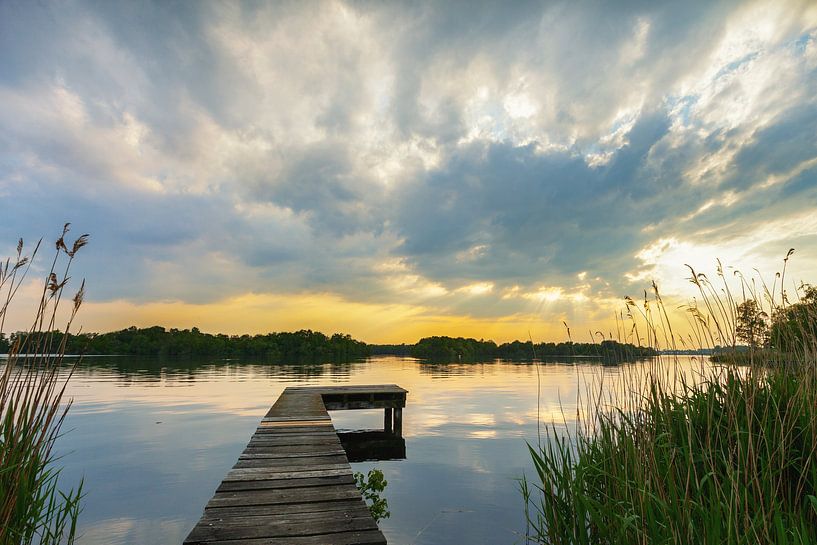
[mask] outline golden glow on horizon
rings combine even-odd
[[[727,240],[727,246],[697,243],[687,239],[660,239],[642,249],[633,260],[634,269],[626,275],[632,284],[630,293],[612,294],[609,281],[585,271],[577,275],[578,284],[566,285],[501,286],[489,281],[466,284],[448,289],[412,272],[400,259],[383,262],[377,271],[393,282],[392,292],[403,295],[399,304],[347,299],[337,293],[248,293],[200,304],[176,300],[138,302],[133,300],[93,301],[93,286],[88,286],[91,297],[84,303],[72,331],[107,332],[132,326],[188,329],[194,326],[207,333],[251,334],[308,329],[329,333],[347,333],[367,343],[411,343],[428,336],[470,337],[501,342],[532,339],[537,342],[557,342],[569,340],[564,322],[570,327],[570,339],[576,342],[596,342],[610,338],[636,343],[648,344],[643,326],[637,334],[628,320],[621,321],[625,295],[631,295],[641,306],[645,287],[651,296],[650,280],[656,278],[672,320],[674,333],[687,339],[690,332],[689,314],[678,308],[699,295],[688,281],[689,271],[683,264],[687,262],[719,283],[713,267],[718,257],[722,258],[724,273],[734,294],[742,294],[740,278],[729,264],[739,264],[749,283],[758,275],[750,265],[756,264],[772,286],[775,271],[782,268],[782,259],[763,256],[757,252],[757,244],[776,244],[795,227],[804,235],[817,234],[817,222],[804,214],[776,221]],[[43,288],[32,278],[19,291],[4,328],[6,333],[26,329]],[[791,298],[801,281],[810,282],[815,259],[798,253],[787,265],[786,288]],[[429,287],[439,286],[435,296],[429,296]],[[670,346],[666,339],[658,338],[660,347]],[[65,316],[57,321],[57,328],[64,328]],[[78,286],[69,283],[68,297]]]
[[[435,336],[469,337],[494,341],[498,343],[532,339],[536,342],[598,342],[611,338],[635,344],[652,345],[654,340],[647,339],[644,321],[636,310],[638,329],[633,329],[631,320],[621,318],[626,312],[623,300],[572,295],[564,297],[562,307],[557,299],[535,298],[537,305],[528,312],[491,317],[476,317],[463,314],[451,314],[442,309],[419,305],[353,302],[331,293],[303,294],[268,294],[249,293],[210,303],[198,304],[175,301],[148,302],[140,304],[124,300],[101,302],[85,301],[72,331],[107,332],[132,326],[147,327],[158,325],[167,328],[189,329],[195,327],[206,333],[252,334],[309,329],[326,333],[347,333],[356,339],[375,344],[411,344],[424,337]],[[697,347],[688,337],[691,331],[689,316],[681,307],[692,300],[663,295],[677,341],[679,335],[685,338],[689,346],[678,343],[679,348]],[[16,301],[16,311],[5,325],[6,332],[28,329],[20,310],[34,308],[34,283],[23,292],[25,300]],[[669,346],[669,341],[661,335],[658,340],[660,348]],[[58,328],[62,328],[68,315],[63,314],[56,322]],[[643,306],[643,298],[633,293],[636,303]],[[571,328],[569,337],[565,324]],[[474,297],[470,293],[461,297]]]
[[[547,320],[535,313],[506,316],[495,318],[478,318],[462,315],[445,315],[424,307],[405,304],[380,304],[352,302],[331,294],[247,294],[222,301],[205,304],[193,304],[176,301],[135,304],[124,300],[100,303],[87,302],[82,308],[80,320],[85,331],[110,331],[134,325],[141,327],[160,325],[165,327],[187,328],[196,327],[208,333],[250,334],[307,329],[317,330],[329,334],[337,332],[348,333],[357,339],[372,343],[412,343],[423,337],[441,335],[482,338],[502,342],[527,338],[529,333],[536,340],[567,340],[564,328],[559,319]]]

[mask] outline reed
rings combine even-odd
[[[45,278],[33,321],[26,335],[12,336],[9,351],[0,374],[0,545],[74,543],[82,495],[82,482],[74,489],[63,491],[59,485],[60,468],[53,448],[61,433],[61,428],[71,403],[63,401],[66,385],[73,372],[73,366],[64,364],[65,336],[56,331],[57,322],[66,303],[63,299],[75,254],[87,243],[88,235],[82,235],[70,246],[64,241],[70,227],[67,223],[55,245],[55,254]],[[23,256],[24,246],[20,239],[14,258],[10,258],[0,265],[0,333],[4,328],[9,310],[31,270],[32,264],[41,247],[39,241],[30,256]],[[75,296],[71,299],[64,330],[69,331],[83,300],[84,280]]]
[[[717,366],[702,361],[691,373],[672,356],[663,356],[644,366],[628,366],[614,384],[593,384],[582,397],[576,418],[548,426],[539,444],[529,446],[536,477],[522,480],[528,526],[527,542],[557,544],[817,544],[817,377],[814,302],[807,286],[801,301],[791,304],[783,286],[786,262],[771,287],[761,281],[759,290],[740,276],[740,289],[735,297],[719,266],[720,285],[693,271],[691,280],[699,290],[698,303],[686,307],[691,329],[684,339],[673,332],[673,325],[656,286],[642,305],[628,299],[628,333],[646,339],[656,348],[723,347]],[[738,349],[739,305],[750,299],[767,309],[772,331],[766,346]]]

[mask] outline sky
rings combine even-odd
[[[89,232],[91,243],[76,257],[72,282],[85,277],[88,291],[78,322],[86,332],[155,325],[239,334],[308,328],[349,334],[369,342],[413,342],[426,335],[461,335],[489,339],[566,340],[565,321],[582,341],[596,330],[609,332],[626,295],[638,298],[653,280],[673,306],[694,296],[685,263],[713,275],[719,258],[733,282],[732,268],[772,281],[790,247],[797,250],[788,265],[789,283],[817,282],[817,4],[808,1],[720,2],[79,2],[1,2],[0,7],[0,255],[11,255],[18,240],[57,239],[64,222],[72,222],[71,236]],[[48,260],[43,254],[22,290],[5,329],[23,329]]]

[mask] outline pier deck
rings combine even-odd
[[[237,462],[228,473],[205,508],[203,516],[184,541],[184,545],[380,545],[386,542],[354,483],[351,467],[327,410],[384,408],[384,430],[399,436],[402,430],[402,413],[407,391],[395,385],[319,387],[287,387],[261,422]]]

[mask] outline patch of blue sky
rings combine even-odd
[[[675,122],[683,126],[689,126],[691,123],[694,109],[700,99],[699,95],[686,95],[682,96],[669,96],[665,98],[665,105],[673,120]]]
[[[728,63],[717,72],[713,78],[713,80],[717,80],[733,74],[739,71],[748,69],[752,62],[761,56],[761,51],[755,51],[750,53],[749,53],[740,58]]]
[[[799,55],[805,54],[806,50],[812,42],[813,43],[817,37],[817,29],[810,29],[809,31],[802,34],[792,41],[790,45],[791,49],[795,52],[801,54]]]

